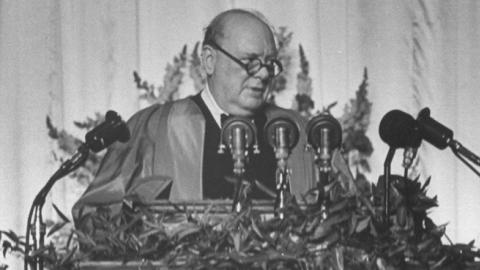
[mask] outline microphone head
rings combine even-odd
[[[445,149],[453,138],[453,131],[438,122],[430,117],[430,111],[428,107],[426,107],[419,112],[417,119],[421,136],[430,143],[436,147],[440,149]]]
[[[85,141],[90,150],[94,152],[98,152],[109,146],[116,141],[125,142],[130,139],[130,132],[126,124],[116,112],[112,111],[108,111],[105,116],[105,121],[90,131],[85,135]]]
[[[232,145],[232,137],[236,129],[241,129],[245,135],[245,147],[248,148],[254,143],[254,139],[256,135],[255,127],[253,123],[247,118],[239,116],[229,116],[222,125],[222,138],[220,138],[222,143],[228,146]]]
[[[270,120],[265,124],[264,135],[266,140],[274,149],[278,147],[280,142],[278,141],[282,138],[278,138],[277,130],[283,128],[286,132],[286,138],[284,138],[286,142],[286,147],[291,150],[296,146],[299,140],[299,127],[292,119],[282,116],[281,117],[277,117]]]
[[[327,113],[321,113],[308,121],[306,129],[308,143],[316,149],[322,146],[322,129],[329,129],[328,140],[329,151],[333,151],[335,148],[339,148],[342,142],[342,129],[340,123],[331,115]]]
[[[379,126],[379,134],[382,140],[392,148],[404,148],[409,147],[418,148],[421,143],[421,137],[418,131],[418,127],[416,122],[414,118],[410,115],[406,113],[399,110],[392,110],[385,115],[382,119]]]

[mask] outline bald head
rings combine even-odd
[[[203,43],[203,45],[211,44],[212,40],[215,43],[222,44],[223,40],[227,38],[231,38],[235,39],[234,35],[240,32],[256,30],[260,30],[267,34],[267,38],[274,44],[274,36],[272,31],[262,14],[258,13],[258,14],[248,11],[240,9],[231,9],[221,13],[214,18],[206,28]]]

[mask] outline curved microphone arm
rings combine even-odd
[[[383,222],[387,223],[389,222],[390,210],[390,193],[391,163],[393,159],[395,154],[396,148],[392,147],[390,147],[385,160],[384,165],[384,199],[383,203],[384,209],[383,214],[384,214],[383,218],[384,218]]]
[[[46,197],[53,186],[57,181],[78,168],[87,160],[90,150],[97,152],[107,147],[116,141],[126,142],[130,137],[130,133],[126,124],[115,111],[107,111],[104,122],[86,134],[86,143],[82,143],[73,156],[62,164],[58,170],[53,174],[44,186],[35,197],[28,214],[27,222],[25,250],[24,269],[27,270],[30,263],[32,269],[37,270],[43,270],[43,261],[42,257],[36,258],[32,261],[29,255],[31,249],[30,240],[30,235],[33,239],[33,249],[38,250],[44,248],[44,240],[46,232],[46,226],[43,221],[42,210]]]
[[[60,167],[50,178],[45,185],[36,196],[30,208],[27,220],[26,239],[24,266],[24,270],[28,269],[30,246],[30,234],[33,239],[33,245],[36,250],[44,247],[44,240],[46,232],[46,227],[43,221],[42,211],[47,195],[55,183],[62,178],[82,165],[87,160],[89,153],[89,149],[86,144],[82,144],[71,158],[63,163]],[[37,258],[32,262],[32,268],[34,269],[43,270],[43,262],[42,258]]]

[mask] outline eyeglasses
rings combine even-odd
[[[260,71],[262,67],[266,67],[270,78],[273,78],[279,75],[283,70],[281,63],[276,59],[272,59],[268,60],[264,64],[261,59],[257,58],[250,59],[245,63],[228,52],[221,47],[213,41],[211,41],[207,44],[220,51],[243,68],[244,68],[249,76],[253,76]]]

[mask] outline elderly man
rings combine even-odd
[[[162,105],[154,105],[135,114],[127,123],[133,138],[126,144],[118,143],[112,146],[106,155],[95,179],[74,207],[74,217],[78,217],[81,208],[83,212],[97,206],[108,205],[117,208],[124,199],[138,200],[147,202],[160,198],[168,198],[172,200],[192,200],[230,198],[233,193],[233,185],[224,179],[232,173],[232,160],[230,155],[217,153],[220,138],[221,114],[241,116],[252,118],[259,132],[262,133],[265,122],[273,117],[287,115],[301,125],[300,142],[292,152],[288,167],[292,168],[291,192],[300,195],[314,186],[313,175],[312,154],[304,151],[305,142],[304,123],[299,114],[265,103],[269,85],[272,80],[281,70],[281,65],[276,58],[277,54],[273,33],[270,28],[261,18],[250,12],[242,10],[228,10],[215,17],[206,29],[203,43],[202,60],[207,76],[207,87],[198,95]],[[273,150],[259,133],[260,154],[251,156],[247,169],[247,176],[259,180],[264,186],[274,189],[276,162]],[[265,194],[255,187],[252,192],[253,198],[265,198]]]

